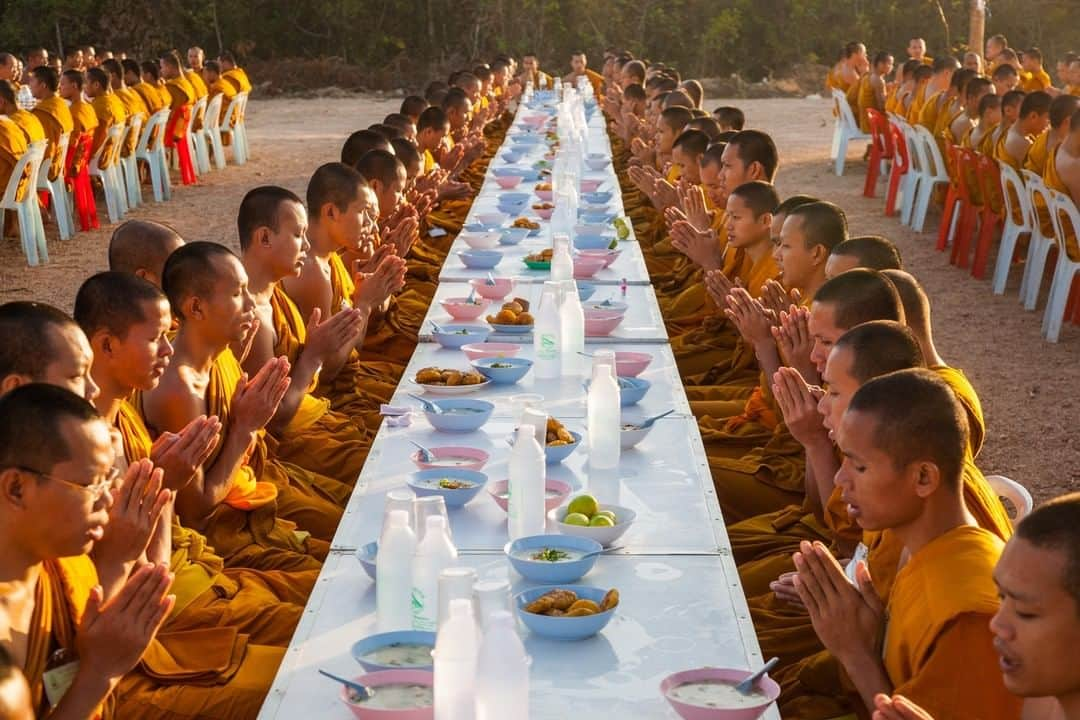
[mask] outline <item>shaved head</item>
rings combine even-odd
[[[178,248],[184,245],[184,240],[175,230],[168,226],[157,222],[146,220],[129,220],[118,226],[111,237],[108,250],[109,270],[134,274],[160,286],[162,272],[167,258]]]

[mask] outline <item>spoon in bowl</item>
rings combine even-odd
[[[756,684],[765,674],[779,663],[779,657],[773,657],[760,669],[741,682],[736,686],[736,690],[743,695],[750,695],[753,691]]]
[[[353,703],[359,703],[371,699],[375,694],[374,689],[364,686],[360,684],[337,676],[318,668],[319,673],[324,676],[340,683],[347,689],[349,701]]]
[[[445,414],[443,408],[437,404],[414,394],[408,393],[409,397],[413,398],[421,403],[426,411],[438,415]]]
[[[430,463],[434,460],[434,453],[422,445],[410,439],[409,442],[419,449],[419,455],[421,462]]]
[[[664,413],[648,418],[640,423],[635,425],[635,429],[646,429],[650,427],[658,420],[675,412],[675,409],[670,409]]]

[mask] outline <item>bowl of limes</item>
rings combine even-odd
[[[621,538],[636,519],[636,513],[629,508],[613,505],[601,505],[593,495],[583,494],[572,498],[567,505],[554,509],[548,513],[548,518],[553,521],[561,533],[595,540],[605,547],[609,547]]]

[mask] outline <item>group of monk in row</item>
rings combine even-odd
[[[987,40],[985,60],[976,52],[967,52],[962,62],[951,56],[928,57],[924,39],[912,38],[907,49],[908,59],[894,74],[894,56],[884,50],[875,54],[871,62],[864,44],[852,43],[844,48],[844,57],[829,72],[826,86],[843,91],[864,132],[871,131],[867,109],[890,113],[927,128],[938,142],[944,158],[949,145],[970,149],[1018,170],[1028,170],[1041,177],[1049,188],[1070,195],[1075,202],[1080,200],[1080,54],[1068,52],[1056,63],[1057,86],[1043,65],[1043,54],[1037,47],[1020,52],[1009,47],[1005,35],[996,35]]]
[[[977,466],[986,430],[979,397],[960,369],[948,365],[935,346],[929,299],[919,280],[904,269],[895,244],[880,236],[850,236],[842,208],[808,195],[780,196],[774,183],[782,169],[777,147],[767,132],[743,128],[745,116],[733,108],[702,109],[700,85],[672,69],[621,55],[605,68],[605,105],[626,212],[633,221],[710,464],[713,481],[763,657],[779,657],[780,715],[786,719],[857,717],[1010,720],[1023,717],[1080,717],[1080,666],[1074,644],[1080,633],[1080,495],[1063,496],[1035,510],[1014,528],[1005,506]]]
[[[109,130],[118,124],[126,130],[121,136],[123,158],[135,152],[140,139],[138,131],[154,113],[166,109],[171,112],[165,142],[170,146],[187,132],[187,113],[198,100],[223,95],[218,123],[224,118],[231,98],[253,89],[250,80],[231,52],[224,52],[215,60],[206,60],[204,51],[199,46],[188,49],[186,67],[177,50],[163,54],[159,59],[142,61],[108,52],[96,55],[92,46],[72,53],[62,67],[49,60],[49,52],[41,47],[29,53],[25,65],[17,56],[0,51],[0,193],[7,187],[16,164],[31,143],[48,140],[42,168],[47,168],[50,180],[75,177],[108,140]],[[20,107],[24,84],[33,98],[32,109]],[[60,139],[68,134],[68,153],[62,157]],[[204,118],[195,117],[192,127],[195,131],[203,127]],[[83,144],[79,139],[90,135],[93,141]]]
[[[304,198],[276,185],[253,188],[239,203],[236,238],[187,242],[166,225],[133,220],[116,227],[108,249],[109,269],[83,281],[70,314],[36,301],[0,305],[0,570],[0,646],[4,651],[0,718],[252,718],[257,714],[296,626],[381,421],[380,404],[388,402],[412,352],[441,267],[513,117],[508,108],[526,84],[513,61],[502,57],[428,86],[425,97],[408,96],[397,114],[344,140],[339,161],[323,164],[310,176]]]

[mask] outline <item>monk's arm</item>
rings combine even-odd
[[[272,433],[279,433],[292,421],[315,375],[319,370],[318,360],[310,357],[311,353],[301,353],[296,363],[292,365],[290,375],[292,380],[267,428]],[[275,357],[273,329],[265,323],[261,323],[242,366],[248,377],[254,377],[267,362]]]
[[[806,494],[809,507],[818,519],[823,519],[823,513],[834,487],[834,478],[839,466],[834,447],[827,435],[822,435],[804,446],[806,457]]]
[[[74,681],[55,708],[46,717],[50,720],[85,720],[91,717],[96,709],[112,691],[119,682],[120,678],[111,680],[92,670],[80,667],[80,671],[76,675]]]

